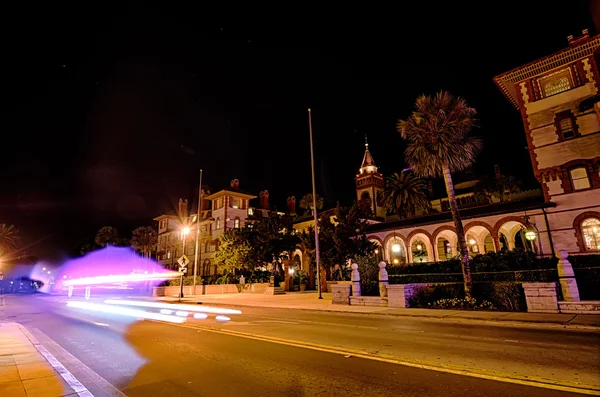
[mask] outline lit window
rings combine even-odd
[[[551,96],[568,90],[571,88],[569,79],[566,77],[558,77],[551,80],[544,84],[544,91],[546,96]]]
[[[167,258],[170,259],[171,257],[171,251],[168,251],[167,254]]]
[[[571,75],[569,69],[563,69],[559,71],[543,77],[539,79],[539,84],[542,90],[543,97],[547,97],[558,94],[562,92],[567,91],[573,88],[571,81],[572,81]]]
[[[220,229],[220,220],[221,219],[217,218],[216,223],[216,229]]]
[[[581,225],[582,232],[586,250],[600,250],[600,220],[595,218],[590,218],[583,221]]]
[[[253,208],[248,208],[248,215],[252,216],[254,212],[253,213]]]
[[[234,228],[239,228],[240,226],[240,220],[239,218],[235,218],[234,221]]]
[[[231,207],[235,209],[239,208],[240,206],[240,199],[235,197],[231,199]]]
[[[570,176],[572,184],[573,190],[581,190],[590,188],[590,182],[588,176],[586,167],[579,167],[574,169],[570,170]]]

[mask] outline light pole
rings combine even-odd
[[[193,294],[196,295],[196,282],[198,265],[200,252],[199,248],[200,222],[201,209],[202,199],[202,169],[200,169],[199,190],[198,205],[196,221],[196,229],[195,252],[194,263],[193,286]]]
[[[319,240],[318,233],[318,221],[316,199],[315,169],[314,162],[313,140],[312,125],[312,119],[311,108],[308,109],[309,123],[310,142],[311,158],[312,180],[313,202],[313,215],[314,219],[315,241],[315,253],[317,273],[317,279],[318,299],[322,299],[321,285],[320,264]]]
[[[182,237],[182,258],[185,257],[185,247],[186,237],[189,233],[191,228],[187,227],[183,227],[181,231]],[[180,288],[179,299],[180,301],[182,297],[183,299],[183,276],[184,274],[181,268],[180,270]]]

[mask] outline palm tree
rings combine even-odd
[[[131,244],[132,248],[136,249],[142,253],[144,257],[150,257],[150,253],[156,249],[157,241],[157,231],[153,227],[149,226],[142,226],[135,229],[132,233]]]
[[[300,208],[305,210],[304,212],[304,216],[309,216],[313,215],[313,195],[310,193],[304,195],[301,199],[299,205]],[[324,199],[317,194],[316,199],[316,204],[317,210],[322,210],[324,203]]]
[[[445,91],[441,91],[433,96],[420,95],[416,100],[415,109],[409,118],[398,122],[397,129],[403,139],[408,140],[408,145],[405,151],[405,159],[417,176],[426,177],[443,177],[445,184],[455,225],[461,259],[465,293],[468,298],[471,294],[472,281],[465,235],[455,196],[454,187],[452,179],[452,172],[461,171],[471,166],[482,145],[480,139],[469,136],[469,132],[475,125],[476,110],[468,105],[464,99],[456,97]]]
[[[105,226],[98,230],[95,239],[96,244],[102,247],[106,247],[108,245],[116,245],[119,241],[118,233],[117,229],[111,226]]]
[[[0,225],[0,257],[1,259],[4,255],[11,254],[21,245],[21,240],[18,229],[13,225],[9,225],[4,223]]]
[[[395,214],[404,218],[416,215],[420,210],[427,210],[432,206],[427,197],[427,185],[424,180],[417,177],[410,171],[404,171],[400,173],[395,173],[386,179],[385,189],[383,195],[384,204],[389,213]]]

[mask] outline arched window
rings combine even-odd
[[[216,228],[217,230],[220,229],[220,218],[217,218],[216,221]]]
[[[368,191],[364,191],[361,195],[361,200],[366,200],[370,199],[370,195]]]
[[[600,220],[596,218],[589,218],[584,220],[581,224],[581,228],[584,242],[586,250],[600,250]]]
[[[544,84],[544,91],[547,97],[553,95],[569,90],[571,88],[569,78],[562,76],[564,77],[558,77],[551,80]]]
[[[234,220],[234,228],[240,228],[240,220],[237,216]]]

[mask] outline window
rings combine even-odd
[[[235,209],[241,208],[240,207],[240,199],[238,198],[233,197],[232,199],[231,197],[231,207]]]
[[[217,218],[216,223],[216,229],[220,229],[220,220],[221,219]]]
[[[234,221],[234,228],[239,228],[240,226],[240,220],[239,218],[235,218]]]
[[[588,218],[582,222],[581,227],[585,246],[586,250],[600,250],[600,220],[596,218]]]
[[[570,176],[573,190],[581,190],[590,188],[590,182],[588,176],[586,167],[579,167],[570,170]]]
[[[566,140],[575,138],[579,135],[576,122],[574,116],[570,110],[566,110],[555,115],[555,125],[557,132],[559,136],[559,140]]]
[[[539,84],[541,88],[543,96],[546,97],[552,96],[571,89],[573,87],[571,74],[569,69],[563,69],[563,70],[556,72],[546,76],[539,79]]]
[[[249,216],[252,216],[254,213],[253,208],[248,208],[248,212],[247,212]]]
[[[167,258],[170,259],[171,257],[171,253],[170,249],[167,253]]]

